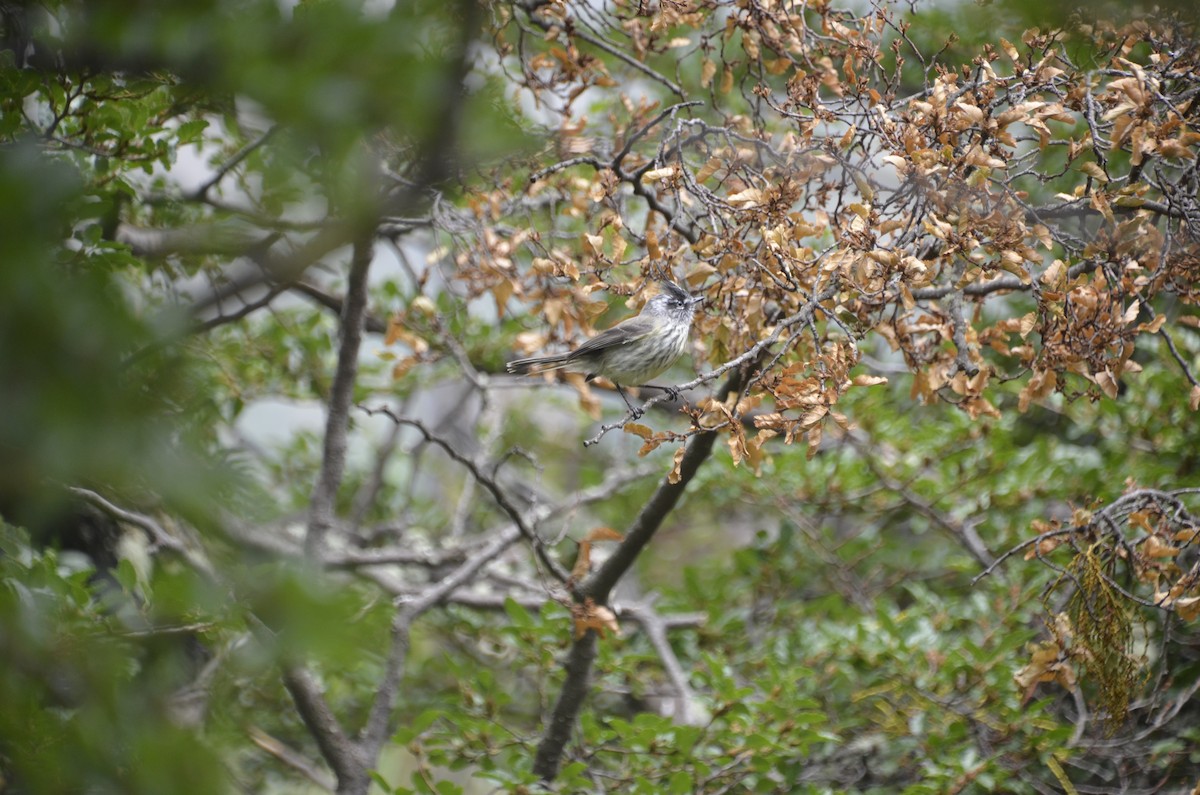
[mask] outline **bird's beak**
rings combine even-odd
[[[705,301],[703,296],[691,296],[690,299],[692,306],[697,306]]]

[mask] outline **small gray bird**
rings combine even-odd
[[[696,306],[703,300],[670,281],[664,281],[660,283],[661,291],[648,301],[637,316],[627,319],[587,340],[573,351],[557,355],[519,359],[507,363],[506,368],[509,373],[534,374],[561,369],[586,373],[588,381],[600,376],[612,381],[636,419],[643,412],[632,404],[621,385],[648,386],[646,382],[663,372],[679,358],[686,346]]]

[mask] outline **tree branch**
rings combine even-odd
[[[114,236],[115,240],[128,246],[135,256],[151,259],[156,259],[178,254],[192,256],[215,255],[230,257],[246,256],[263,251],[280,238],[278,233],[256,229],[228,220],[177,227],[142,227],[123,222],[117,225]]]
[[[580,39],[618,59],[668,88],[671,92],[682,98],[686,97],[684,90],[677,84],[607,41],[572,26],[568,31],[568,36]],[[535,12],[547,3],[534,3],[516,4],[527,12],[531,21],[547,32],[560,25],[557,21],[544,19]]]
[[[665,518],[675,506],[700,465],[710,454],[717,435],[714,430],[697,434],[689,441],[680,466],[678,482],[673,483],[665,478],[638,515],[613,553],[578,589],[584,598],[591,597],[597,604],[606,602],[614,586],[633,564],[637,557],[656,532]],[[740,378],[735,374],[724,384],[719,402],[740,388]]]
[[[679,477],[674,483],[669,476],[664,479],[636,518],[613,554],[577,588],[576,598],[581,602],[589,598],[598,604],[606,602],[614,586],[628,570],[678,501],[701,464],[710,456],[717,434],[714,430],[697,434],[689,441],[679,468]],[[594,631],[589,630],[573,642],[565,664],[566,678],[536,755],[532,771],[544,780],[552,780],[557,774],[564,750],[587,693],[590,668],[596,654],[596,637]],[[744,382],[743,371],[739,369],[733,372],[722,387],[718,400],[724,400],[726,396],[739,392]]]
[[[289,289],[303,295],[319,305],[331,310],[340,316],[344,308],[344,300],[328,293],[307,281],[300,280],[288,285]],[[381,334],[387,332],[387,322],[374,315],[368,314],[364,318],[364,328],[367,332]]]
[[[595,631],[589,630],[573,642],[564,665],[566,677],[550,720],[536,754],[532,771],[543,780],[550,781],[557,775],[563,752],[570,738],[573,726],[589,688],[589,673],[597,651],[597,637]]]
[[[342,313],[341,334],[337,366],[329,401],[321,469],[310,506],[305,544],[307,555],[316,558],[320,556],[325,537],[333,522],[336,497],[344,473],[350,408],[352,401],[367,301],[367,276],[374,248],[369,237],[355,242],[351,264],[347,294]]]
[[[231,171],[251,154],[269,141],[279,129],[279,125],[273,125],[254,140],[249,142],[236,152],[209,177],[205,182],[200,185],[187,197],[193,200],[203,200],[207,197],[207,193]]]
[[[185,544],[169,532],[159,523],[150,517],[143,514],[121,508],[94,491],[77,487],[68,487],[70,492],[86,500],[115,519],[135,526],[146,532],[155,544],[164,548],[179,556],[190,566],[211,581],[216,580],[216,573],[208,559]]]
[[[330,765],[338,779],[338,792],[353,792],[356,786],[361,786],[363,792],[369,780],[368,770],[372,763],[345,733],[326,701],[316,680],[308,670],[298,665],[286,665],[283,670],[283,681],[296,706],[301,718],[314,738],[323,757]]]
[[[698,706],[684,670],[667,637],[668,623],[663,616],[660,616],[648,599],[646,603],[628,608],[622,614],[622,618],[628,617],[637,621],[642,627],[650,643],[659,657],[669,680],[676,692],[676,696],[671,714],[674,719],[686,725],[695,725],[697,720],[702,718],[704,710]]]
[[[527,540],[543,565],[561,582],[567,581],[569,575],[557,561],[550,557],[541,538],[529,524],[497,482],[482,471],[473,460],[459,452],[453,445],[433,433],[420,421],[398,416],[387,407],[373,409],[366,407],[360,407],[370,415],[383,414],[394,422],[415,428],[421,433],[424,439],[440,448],[453,460],[464,466],[475,480],[487,490],[495,502],[509,517]]]
[[[252,726],[247,729],[247,733],[251,741],[264,752],[279,760],[283,764],[299,772],[323,790],[332,792],[337,783],[323,770],[313,765],[307,758],[284,743],[256,726]]]
[[[522,531],[514,524],[494,538],[482,549],[435,585],[401,608],[394,617],[392,625],[392,646],[385,664],[385,669],[361,735],[361,745],[371,760],[376,757],[389,734],[389,720],[394,707],[407,655],[412,624],[421,615],[471,579],[484,566],[492,562],[505,550],[522,537]]]

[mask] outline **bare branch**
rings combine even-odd
[[[400,608],[392,621],[392,645],[385,664],[385,669],[361,735],[361,742],[370,758],[375,758],[389,734],[388,723],[397,698],[399,685],[407,657],[411,626],[418,617],[475,576],[480,569],[494,560],[504,551],[523,536],[519,527],[512,526],[494,538],[482,549],[434,586]]]
[[[231,171],[270,140],[279,129],[278,124],[269,128],[254,140],[249,142],[236,152],[211,175],[205,182],[200,185],[190,194],[189,198],[193,200],[202,200],[206,199],[208,192],[217,184]]]
[[[485,474],[474,461],[461,453],[451,444],[440,437],[435,435],[420,421],[397,416],[389,407],[372,408],[359,406],[370,415],[382,414],[390,418],[393,422],[415,428],[420,432],[424,439],[440,448],[453,460],[464,466],[476,481],[486,489],[500,508],[513,522],[532,547],[542,564],[561,582],[566,582],[569,575],[557,561],[550,557],[541,538],[533,528],[529,526],[521,512],[515,507],[509,497],[493,478]]]
[[[652,603],[648,602],[640,605],[626,607],[622,612],[622,618],[627,616],[636,620],[642,627],[661,661],[668,678],[676,692],[672,717],[684,724],[694,725],[701,716],[694,694],[688,682],[688,678],[667,636],[668,623],[655,610]]]
[[[338,792],[352,792],[357,787],[365,787],[369,781],[368,770],[373,764],[373,757],[367,757],[362,751],[345,733],[326,701],[319,685],[311,672],[300,666],[288,665],[283,668],[283,681],[296,706],[301,718],[316,742],[324,758],[330,765],[338,779]]]
[[[972,579],[973,585],[990,574],[1011,557],[1045,540],[1087,532],[1094,528],[1116,530],[1131,512],[1150,506],[1160,509],[1173,525],[1186,529],[1200,528],[1200,520],[1189,511],[1180,497],[1184,495],[1200,493],[1200,489],[1187,488],[1168,491],[1153,489],[1138,489],[1125,493],[1108,505],[1092,514],[1091,521],[1085,525],[1051,529],[1021,542],[1004,553]],[[1154,606],[1151,602],[1134,597],[1114,583],[1110,583],[1129,599],[1147,606]]]
[[[557,701],[537,750],[532,769],[534,773],[546,781],[550,781],[557,775],[565,747],[570,738],[577,717],[588,693],[590,670],[597,651],[597,634],[589,629],[579,638],[574,641],[563,666],[566,677]]]
[[[334,507],[345,467],[349,413],[352,402],[367,301],[367,277],[374,247],[368,238],[355,243],[351,264],[346,299],[342,315],[340,344],[336,371],[328,403],[323,454],[320,474],[310,505],[305,547],[310,557],[319,558],[322,553],[325,536],[333,523]]]
[[[289,253],[268,253],[250,256],[258,267],[238,274],[226,274],[222,283],[205,296],[201,297],[192,308],[193,312],[200,313],[250,288],[261,284],[265,281],[288,284],[300,278],[305,271],[328,254],[354,241],[355,229],[347,223],[329,222],[313,237]]]
[[[70,487],[69,491],[93,504],[115,519],[131,524],[145,531],[156,545],[160,546],[179,556],[190,566],[210,580],[216,579],[216,573],[208,559],[200,552],[191,548],[164,528],[160,523],[148,516],[117,506],[94,491],[77,487]]]
[[[328,293],[317,286],[305,280],[300,280],[285,286],[289,289],[303,295],[316,303],[329,309],[340,316],[343,312],[344,300]],[[387,323],[378,317],[369,313],[364,316],[364,328],[367,332],[381,334],[387,332]]]
[[[977,533],[971,520],[960,521],[940,510],[932,503],[895,478],[882,467],[875,454],[871,440],[861,437],[856,434],[850,434],[848,438],[872,472],[883,486],[896,494],[909,506],[962,545],[967,552],[982,566],[989,567],[993,565],[995,559]]]
[[[336,781],[323,770],[318,767],[296,750],[256,726],[249,726],[246,731],[252,742],[258,747],[287,766],[303,775],[320,788],[332,792],[336,786]]]
[[[150,259],[156,259],[178,254],[195,256],[200,255],[219,255],[229,257],[245,256],[255,251],[263,251],[278,239],[278,234],[250,228],[246,225],[229,222],[217,222],[190,226],[159,228],[145,228],[126,223],[118,224],[114,237],[116,241],[129,246],[134,255]]]

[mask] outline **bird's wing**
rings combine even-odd
[[[654,320],[643,317],[639,315],[628,319],[614,326],[587,340],[571,353],[572,357],[597,353],[601,352],[610,348],[631,343],[643,339],[655,329],[656,325]]]

